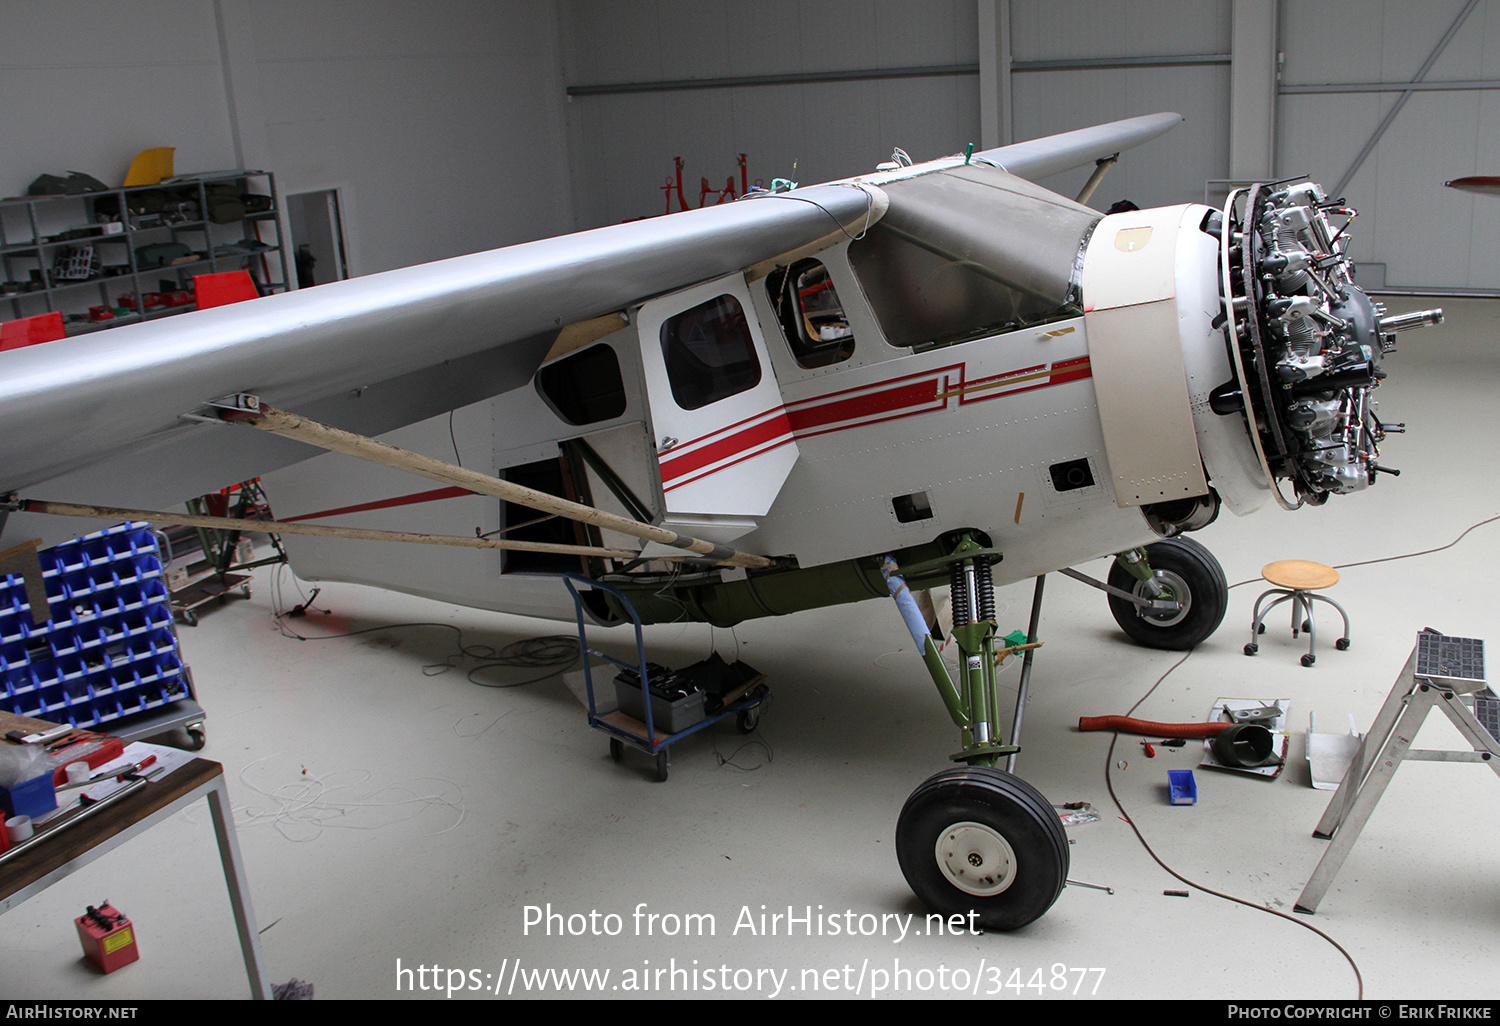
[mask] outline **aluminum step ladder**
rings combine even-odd
[[[1500,700],[1486,687],[1483,640],[1444,636],[1429,629],[1418,633],[1416,644],[1372,727],[1360,745],[1338,789],[1312,836],[1333,839],[1294,906],[1297,913],[1314,914],[1399,765],[1406,760],[1486,763],[1500,777]],[[1472,747],[1472,751],[1411,749],[1412,742],[1434,706],[1439,707]],[[1462,699],[1472,694],[1475,708],[1472,712]]]

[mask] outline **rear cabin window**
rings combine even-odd
[[[889,212],[848,248],[850,261],[888,342],[898,347],[931,348],[1079,315],[1082,309],[1078,280],[1083,249],[1101,214],[992,167],[973,164],[883,185],[890,198]]]
[[[806,259],[772,272],[767,279],[767,288],[785,337],[796,360],[804,368],[824,367],[847,360],[854,352],[855,340],[841,301],[825,266],[817,260]]]
[[[626,412],[627,399],[617,355],[609,344],[598,344],[569,355],[542,368],[537,374],[537,386],[542,396],[564,420],[573,425],[585,425],[618,418]]]
[[[733,295],[724,294],[669,318],[661,326],[660,339],[666,368],[673,396],[683,409],[694,410],[755,387],[761,381],[761,368],[748,321],[740,303]]]

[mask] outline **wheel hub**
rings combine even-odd
[[[1165,591],[1166,597],[1180,604],[1181,609],[1164,612],[1140,612],[1141,616],[1163,626],[1175,625],[1188,616],[1192,606],[1192,597],[1191,590],[1186,581],[1175,572],[1168,570],[1157,570],[1153,576],[1153,582]],[[1145,598],[1152,597],[1146,582],[1139,582],[1134,590],[1137,596]]]
[[[1015,880],[1017,862],[1014,850],[1006,839],[990,827],[971,821],[952,824],[939,835],[935,848],[936,862],[947,880],[963,892],[977,896],[991,896],[1004,892]]]

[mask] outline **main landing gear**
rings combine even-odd
[[[990,930],[1013,930],[1034,921],[1052,906],[1067,880],[1070,850],[1058,817],[1044,797],[1028,783],[997,766],[1002,760],[1012,766],[1019,746],[1002,742],[995,680],[998,660],[1011,652],[1025,649],[1017,718],[1026,693],[1043,583],[1039,577],[1026,644],[997,644],[991,564],[1000,556],[966,536],[947,559],[954,623],[953,638],[959,649],[962,673],[955,684],[892,558],[886,561],[887,581],[964,743],[951,759],[962,764],[931,776],[910,795],[897,822],[897,858],[909,886],[930,910],[944,916],[963,915],[967,924]],[[932,570],[931,565],[908,568],[913,577]]]
[[[1030,624],[1024,645],[1013,637],[997,640],[991,566],[1000,555],[966,535],[944,561],[905,568],[909,578],[929,577],[944,563],[949,575],[956,645],[962,670],[955,683],[893,557],[882,566],[887,582],[963,741],[963,749],[950,757],[960,765],[931,776],[910,795],[897,820],[897,858],[910,888],[929,909],[945,917],[962,915],[967,923],[989,930],[1013,930],[1035,921],[1053,905],[1067,881],[1070,862],[1068,842],[1055,809],[1034,787],[1012,774],[1019,747],[1002,741],[995,678],[998,661],[1012,652],[1025,650],[1011,742],[1018,738],[1038,625],[1044,578],[1037,578]],[[1174,537],[1117,557],[1107,586],[1067,572],[1109,592],[1111,609],[1122,629],[1136,641],[1156,648],[1187,649],[1199,643],[1220,625],[1227,605],[1227,584],[1217,560],[1198,543]]]

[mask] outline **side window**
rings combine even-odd
[[[625,414],[627,400],[617,355],[609,344],[598,344],[569,355],[542,368],[537,375],[537,388],[544,399],[571,425],[584,425],[614,419]]]
[[[748,322],[740,303],[734,296],[725,294],[673,316],[662,324],[660,335],[665,365],[674,398],[684,410],[694,410],[755,387],[761,381],[761,369]]]
[[[854,351],[855,341],[841,302],[826,267],[816,259],[805,259],[785,268],[778,268],[767,277],[767,289],[792,353],[802,367],[811,368],[828,366],[848,359]]]

